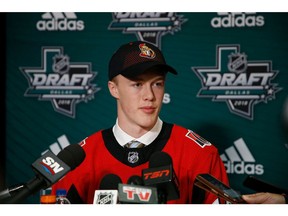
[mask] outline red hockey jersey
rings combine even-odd
[[[155,152],[160,151],[168,153],[171,156],[174,170],[179,182],[180,199],[174,200],[170,200],[166,204],[177,204],[200,203],[209,204],[217,200],[217,196],[200,190],[193,185],[196,176],[201,173],[209,173],[221,181],[228,185],[229,184],[225,168],[216,147],[192,131],[177,125],[163,122],[163,126],[161,131],[157,138],[149,145],[143,148],[135,149],[124,148],[119,145],[114,136],[111,128],[97,132],[83,140],[80,144],[83,148],[86,154],[84,161],[74,170],[69,173],[52,187],[52,193],[55,193],[57,188],[65,188],[68,192],[72,188],[79,196],[84,203],[93,204],[95,190],[99,189],[100,183],[104,176],[110,174],[114,174],[119,176],[125,185],[128,179],[135,175],[142,176],[142,170],[148,168],[149,160],[150,156]]]

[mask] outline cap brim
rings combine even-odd
[[[127,78],[133,78],[144,73],[149,70],[155,68],[157,71],[170,72],[176,75],[178,74],[176,70],[172,67],[166,64],[165,64],[158,62],[152,61],[154,62],[144,62],[137,64],[134,65],[122,71],[123,72],[119,73]]]

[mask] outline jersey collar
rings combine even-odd
[[[114,126],[113,127],[113,133],[118,143],[122,146],[133,140],[136,140],[146,145],[148,145],[154,141],[159,134],[162,128],[163,122],[159,117],[158,117],[157,121],[153,128],[149,131],[140,137],[139,138],[135,138],[131,136],[125,132],[121,129],[118,123],[118,117]]]

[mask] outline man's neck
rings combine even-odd
[[[155,122],[154,124],[149,127],[144,127],[140,125],[135,124],[131,124],[123,123],[118,117],[117,122],[119,127],[126,133],[131,136],[135,138],[138,138],[142,136],[153,129],[157,123],[160,119],[158,118]]]
[[[126,143],[131,140],[134,139],[136,139],[147,145],[148,144],[150,144],[159,134],[161,130],[163,123],[161,119],[159,118],[158,118],[156,123],[152,129],[137,137],[130,134],[125,131],[120,127],[118,119],[117,118],[116,123],[114,127],[113,128],[113,132],[117,140],[120,144]]]

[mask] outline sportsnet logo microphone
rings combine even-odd
[[[264,174],[264,168],[262,164],[256,164],[256,162],[254,158],[243,139],[241,138],[235,141],[234,142],[234,146],[232,146],[226,149],[224,153],[220,155],[225,167],[226,167],[226,172],[229,174],[241,174],[256,175],[260,175]]]
[[[60,172],[65,169],[57,162],[51,157],[47,157],[43,159],[42,160],[40,163],[43,167],[45,171],[52,175],[54,175],[59,172]]]
[[[39,158],[32,164],[32,168],[38,173],[45,178],[45,181],[49,183],[54,183],[64,176],[65,174],[71,170],[72,169],[53,153],[50,151],[48,151]]]
[[[42,15],[42,20],[39,20],[36,24],[36,28],[40,31],[80,31],[84,30],[85,26],[84,25],[84,21],[80,20],[78,20],[76,14],[72,12],[64,12],[66,13],[58,12],[48,12],[43,14]]]

